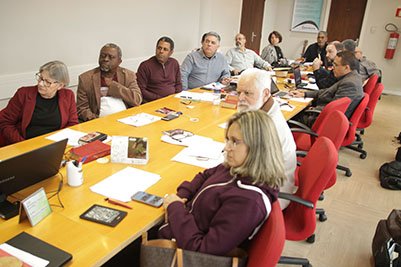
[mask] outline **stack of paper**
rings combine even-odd
[[[78,140],[82,137],[87,134],[87,133],[74,130],[67,128],[64,129],[58,132],[47,137],[45,138],[54,141],[60,141],[64,139],[68,138],[68,145],[73,146],[79,146]]]
[[[119,200],[125,202],[129,202],[133,194],[139,191],[144,191],[148,188],[154,184],[160,179],[160,175],[148,172],[139,169],[128,167],[112,175],[98,183],[89,188],[94,192],[103,195],[103,196]]]
[[[123,123],[125,124],[132,125],[138,127],[142,126],[161,120],[161,117],[160,117],[145,113],[141,113],[121,119],[118,119],[118,121]]]
[[[211,168],[216,166],[224,161],[223,151],[225,143],[218,142],[211,140],[205,140],[202,142],[198,142],[184,149],[171,159],[174,161],[176,161],[205,168]]]

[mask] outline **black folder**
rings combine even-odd
[[[21,233],[7,241],[6,243],[12,246],[27,252],[31,254],[46,260],[50,262],[46,267],[51,267],[62,266],[66,263],[72,259],[72,255],[60,249],[37,238],[31,235],[24,232]]]

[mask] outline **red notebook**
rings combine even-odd
[[[86,156],[86,159],[84,163],[87,163],[110,154],[111,149],[110,145],[105,144],[98,140],[95,141],[78,147],[70,149],[71,156],[70,157],[75,160],[82,161]]]

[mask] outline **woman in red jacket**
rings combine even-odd
[[[235,114],[229,121],[226,133],[225,159],[224,163],[196,175],[191,182],[185,181],[177,188],[177,194],[171,194],[164,197],[164,204],[166,215],[166,223],[159,228],[159,237],[170,239],[174,238],[180,248],[216,255],[225,255],[237,246],[246,247],[248,241],[253,237],[269,215],[272,203],[277,199],[278,188],[285,178],[281,145],[274,124],[266,112],[259,111],[249,111]]]
[[[72,91],[63,87],[68,86],[69,80],[68,70],[65,64],[59,61],[52,61],[41,66],[36,76],[38,82],[37,86],[21,87],[10,100],[6,108],[0,112],[0,133],[6,145],[11,144],[74,125],[78,123],[75,98]]]

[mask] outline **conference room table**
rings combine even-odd
[[[161,141],[162,131],[178,128],[193,132],[195,134],[212,138],[216,141],[224,142],[224,129],[218,126],[224,123],[236,110],[221,107],[210,102],[193,102],[186,104],[173,95],[151,102],[111,115],[76,125],[69,128],[80,131],[85,132],[99,131],[111,136],[122,136],[147,137],[149,148],[149,162],[145,165],[134,165],[114,163],[98,163],[96,160],[83,165],[83,171],[84,183],[78,187],[71,187],[67,185],[65,167],[60,169],[60,174],[25,189],[13,195],[10,201],[21,200],[42,187],[48,192],[54,191],[58,188],[60,177],[65,181],[59,196],[65,208],[61,208],[57,197],[52,197],[49,201],[52,206],[53,212],[34,227],[26,220],[19,223],[19,216],[6,220],[0,220],[0,244],[24,231],[72,254],[74,258],[66,265],[71,266],[99,266],[103,264],[152,227],[162,222],[164,215],[163,207],[157,208],[132,201],[126,204],[132,207],[131,209],[113,205],[105,201],[105,197],[91,191],[90,187],[117,172],[128,166],[158,174],[162,177],[158,182],[145,191],[162,197],[168,193],[175,193],[178,185],[185,180],[190,180],[199,172],[203,171],[203,168],[170,160],[182,150],[183,146],[173,145]],[[126,211],[128,214],[115,228],[80,219],[80,215],[94,204],[98,204]],[[122,123],[116,120],[143,112],[162,117],[156,110],[164,107],[183,112],[178,118],[170,121],[157,121],[141,127],[135,127]],[[52,134],[47,134],[8,146],[0,148],[0,161],[43,146],[54,142],[45,138]],[[295,108],[292,112],[284,111],[284,116],[289,119],[306,107],[309,103],[289,101]],[[199,89],[195,91],[204,91]]]

